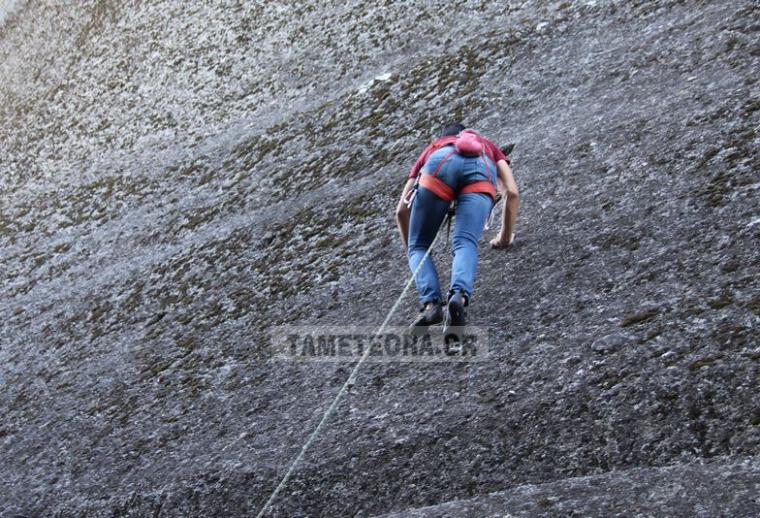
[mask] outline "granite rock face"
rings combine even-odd
[[[376,515],[442,505],[424,516],[463,512],[456,501],[469,499],[476,513],[548,514],[756,515],[760,454],[760,209],[760,85],[760,16],[753,0],[434,2],[223,2],[6,2],[0,15],[0,404],[0,516],[244,516],[257,514],[347,378],[352,364],[274,361],[267,335],[274,325],[380,325],[410,276],[394,227],[393,212],[407,169],[443,121],[458,117],[498,142],[515,142],[514,167],[523,203],[515,248],[505,252],[483,248],[469,320],[490,332],[491,357],[475,364],[367,363],[269,512],[274,516]],[[410,292],[391,323],[405,325],[417,310]],[[445,278],[451,251],[441,244],[434,255]],[[651,494],[660,480],[690,490]]]
[[[603,474],[571,478],[543,484],[519,486],[510,490],[453,502],[386,515],[387,518],[403,516],[421,518],[447,516],[511,517],[526,516],[638,516],[754,516],[760,503],[760,471],[756,460],[749,459],[728,461],[720,459],[712,459],[706,464],[687,464],[664,467],[635,468],[625,471],[611,471]]]

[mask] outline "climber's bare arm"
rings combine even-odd
[[[408,242],[409,221],[410,215],[410,209],[404,202],[409,192],[413,187],[415,182],[415,178],[409,178],[404,187],[395,212],[397,225],[399,230],[404,249],[406,250]]]
[[[510,167],[505,160],[501,160],[497,163],[498,177],[498,187],[505,199],[502,215],[502,221],[501,228],[497,236],[490,243],[493,248],[502,248],[510,246],[514,240],[514,232],[520,205],[519,194],[518,188]]]

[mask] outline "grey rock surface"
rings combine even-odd
[[[470,321],[490,330],[493,355],[478,364],[367,364],[271,509],[272,516],[363,516],[397,512],[504,491],[505,503],[530,512],[525,487],[559,488],[572,502],[575,480],[598,480],[619,492],[609,511],[688,516],[695,509],[717,509],[710,494],[719,487],[729,516],[760,514],[757,502],[744,497],[756,482],[760,444],[760,250],[760,138],[760,20],[756,1],[656,0],[372,3],[365,0],[285,2],[54,1],[8,3],[0,23],[0,516],[249,516],[258,512],[346,379],[352,365],[274,361],[266,337],[272,325],[381,324],[409,274],[393,222],[393,210],[408,168],[442,122],[457,116],[498,142],[515,142],[514,167],[523,202],[516,247],[504,253],[483,247]],[[692,489],[652,502],[634,489],[664,476]],[[392,323],[404,325],[417,309],[410,293]],[[442,267],[451,252],[440,246],[434,256]]]
[[[592,517],[629,516],[686,516],[697,517],[755,515],[760,501],[760,463],[757,458],[731,460],[712,459],[706,464],[688,464],[663,467],[635,468],[624,471],[614,470],[604,474],[573,478],[544,484],[522,486],[484,496],[386,515],[385,518],[414,517],[420,518],[439,517],[463,517],[574,516]]]

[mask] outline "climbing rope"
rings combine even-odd
[[[262,518],[290,479],[296,468],[302,461],[306,453],[322,429],[329,417],[337,407],[340,400],[354,384],[359,370],[368,357],[372,348],[367,347],[353,369],[351,373],[323,415],[320,421],[301,448],[299,453],[290,465],[288,469],[256,517]],[[377,338],[381,335],[409,289],[422,266],[429,256],[440,235],[438,232],[398,298],[390,310],[384,321],[373,337]]]

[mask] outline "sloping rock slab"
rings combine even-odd
[[[711,516],[753,517],[760,516],[760,457],[717,461],[706,464],[688,464],[651,468],[640,468],[623,471],[614,471],[600,475],[572,478],[539,485],[530,484],[487,495],[387,515],[383,517],[419,517],[423,518],[472,516],[487,517],[558,516],[661,516]]]

